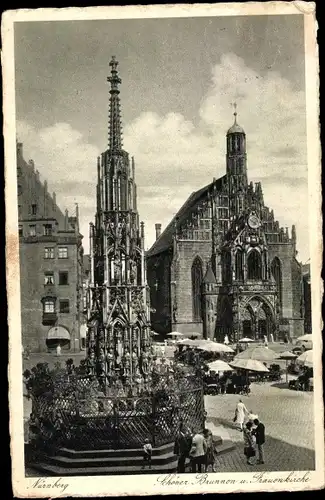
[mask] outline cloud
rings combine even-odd
[[[25,160],[34,159],[35,168],[39,170],[41,179],[48,181],[49,192],[56,192],[58,205],[63,210],[68,209],[71,214],[75,211],[75,203],[79,203],[81,219],[81,231],[84,236],[85,247],[88,248],[88,225],[95,215],[96,191],[97,159],[99,151],[96,147],[88,143],[79,131],[75,130],[67,123],[57,123],[50,127],[44,128],[39,130],[24,121],[18,121],[17,126],[17,139],[23,143]]]
[[[303,260],[309,256],[308,239],[306,138],[305,121],[305,96],[303,92],[297,92],[289,81],[272,71],[262,75],[247,66],[243,60],[233,53],[222,56],[219,64],[212,69],[211,82],[207,82],[207,91],[198,111],[199,123],[197,127],[181,115],[171,112],[164,116],[149,112],[143,113],[132,123],[127,124],[124,131],[124,142],[127,150],[136,156],[137,185],[148,188],[138,200],[139,209],[147,224],[148,244],[154,242],[154,222],[160,222],[166,227],[171,215],[175,213],[191,192],[226,173],[226,133],[233,120],[231,103],[237,102],[238,120],[245,130],[247,139],[248,177],[255,182],[261,180],[264,186],[265,203],[273,209],[281,224],[288,226],[297,223],[298,244]]]
[[[226,54],[221,57],[219,64],[212,68],[211,80],[206,82],[206,93],[198,110],[198,122],[194,123],[172,110],[163,116],[151,111],[145,112],[124,127],[124,148],[135,158],[140,218],[146,222],[147,247],[154,242],[154,223],[159,222],[165,227],[173,216],[191,193],[210,182],[212,178],[224,175],[226,170],[226,133],[233,121],[231,102],[237,101],[238,121],[245,130],[247,139],[248,175],[251,181],[263,181],[265,203],[273,209],[280,223],[286,226],[297,223],[298,245],[303,261],[309,257],[308,238],[306,141],[305,118],[305,94],[295,90],[292,84],[278,73],[271,71],[262,75],[246,65],[245,61],[234,54]],[[55,185],[58,192],[58,200],[65,206],[79,200],[83,227],[87,236],[89,216],[95,209],[96,158],[99,153],[98,149],[87,141],[77,130],[73,130],[67,123],[59,123],[47,129],[37,130],[26,123],[20,123],[18,129],[19,137],[35,162],[43,177]],[[183,92],[181,88],[174,92]]]

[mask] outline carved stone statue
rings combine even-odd
[[[96,364],[95,359],[95,355],[93,351],[92,350],[88,359],[88,363],[89,371],[90,375],[95,375],[95,368]]]
[[[143,350],[141,354],[141,369],[144,376],[145,376],[148,374],[149,370],[149,359],[148,352],[145,350]]]
[[[133,375],[138,375],[139,373],[139,369],[138,358],[135,348],[132,353],[132,371]]]
[[[105,357],[103,349],[100,349],[99,353],[98,360],[99,371],[100,375],[104,375],[105,371]]]
[[[108,375],[111,375],[113,372],[113,367],[114,359],[113,350],[111,349],[109,349],[106,359],[107,363],[107,371]]]
[[[129,352],[127,348],[124,352],[123,358],[122,360],[123,364],[124,376],[127,378],[131,377],[130,376],[130,371],[131,357]]]

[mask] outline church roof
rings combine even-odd
[[[146,253],[146,256],[149,257],[160,253],[166,250],[172,246],[176,220],[180,223],[186,218],[191,207],[197,203],[200,199],[205,197],[214,184],[215,182],[217,189],[221,189],[222,181],[225,176],[224,176],[198,190],[192,193],[167,226],[160,236],[152,246]]]
[[[235,133],[240,133],[245,134],[244,130],[236,121],[229,129],[227,133],[227,135]]]
[[[245,134],[244,130],[237,122],[237,112],[236,110],[237,106],[235,103],[234,123],[229,129],[227,133],[227,135],[235,133],[240,133]]]

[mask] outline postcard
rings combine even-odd
[[[2,19],[6,204],[6,274],[8,295],[10,424],[13,492],[16,497],[109,496],[312,490],[324,488],[324,416],[322,396],[322,236],[317,27],[314,2],[251,2],[243,3],[12,10],[5,12]]]

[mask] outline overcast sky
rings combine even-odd
[[[237,101],[238,121],[247,133],[248,172],[249,180],[262,181],[265,201],[283,226],[297,225],[299,260],[304,262],[309,259],[304,74],[303,15],[285,16],[267,16],[91,21],[38,22],[16,23],[15,34],[17,135],[24,146],[25,160],[33,158],[42,178],[48,180],[50,192],[55,190],[60,208],[73,211],[75,202],[79,203],[85,250],[88,251],[88,223],[94,219],[95,204],[96,157],[107,148],[108,126],[108,85],[106,80],[111,56],[116,55],[122,80],[121,94],[125,149],[135,158],[140,218],[145,222],[147,248],[154,242],[154,223],[161,222],[164,228],[190,193],[225,173],[225,133],[233,121],[231,102]]]

